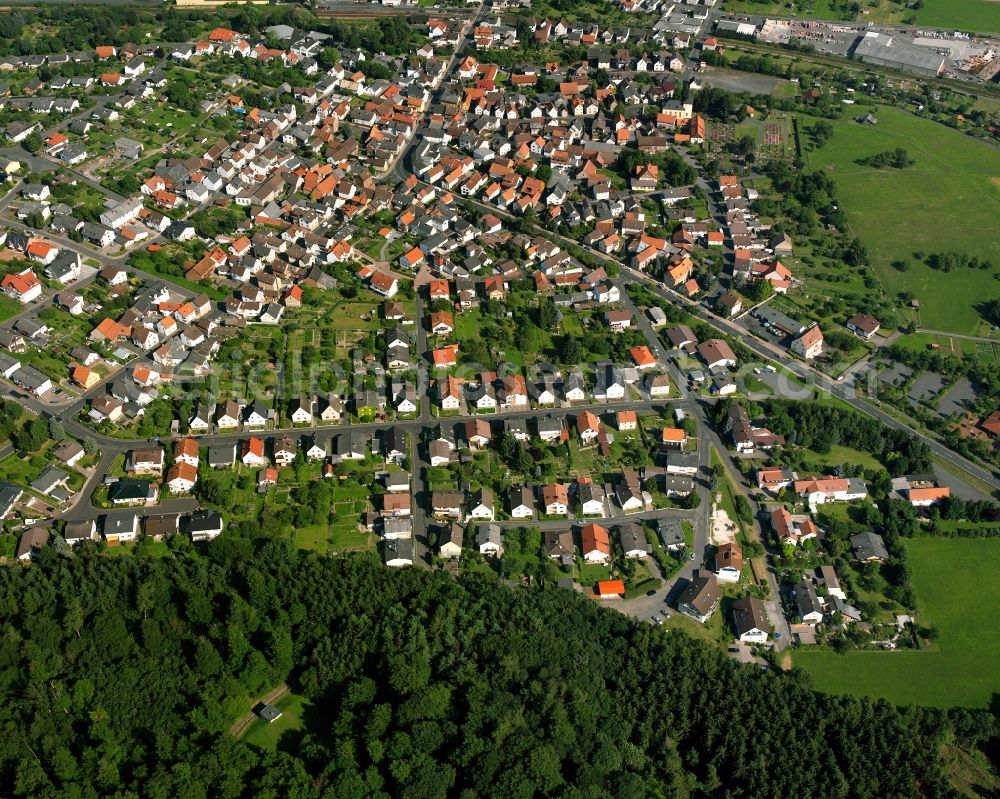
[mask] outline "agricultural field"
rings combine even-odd
[[[817,688],[829,692],[882,697],[898,703],[948,707],[957,706],[986,707],[996,690],[995,673],[987,666],[1000,660],[1000,636],[990,621],[992,609],[1000,599],[1000,584],[990,578],[991,563],[1000,555],[1000,539],[950,539],[924,538],[907,542],[908,557],[919,608],[918,623],[938,629],[940,634],[932,649],[925,651],[908,650],[893,652],[853,651],[843,655],[814,649],[796,652],[793,662],[813,675]]]
[[[898,109],[883,106],[873,110],[879,122],[873,126],[860,124],[850,117],[834,122],[834,133],[829,143],[807,155],[810,169],[826,169],[837,183],[837,195],[852,229],[868,249],[873,266],[887,293],[911,292],[920,302],[918,326],[929,329],[981,335],[989,329],[975,306],[996,292],[994,280],[1000,273],[1000,246],[995,239],[996,220],[1000,214],[1000,153],[995,148]],[[953,252],[994,262],[992,271],[960,266],[949,272],[933,269],[922,261],[933,253]],[[902,147],[915,162],[910,167],[877,169],[857,162],[873,154]],[[874,196],[891,198],[891,202],[871,203]],[[927,201],[933,186],[934,203]]]

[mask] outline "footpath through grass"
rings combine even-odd
[[[806,669],[813,676],[817,689],[828,692],[882,697],[898,703],[943,707],[986,707],[1000,687],[1000,635],[993,618],[1000,599],[1000,582],[993,577],[992,566],[1000,555],[1000,539],[953,539],[925,538],[906,543],[918,605],[918,623],[936,627],[941,634],[933,650],[886,652],[853,651],[841,656],[830,650],[814,648],[795,652],[793,663]]]
[[[871,109],[878,121],[875,126],[857,123],[851,115],[835,122],[833,138],[824,146],[808,153],[809,168],[826,170],[836,182],[838,200],[847,214],[850,227],[868,248],[875,269],[888,294],[910,291],[920,300],[920,327],[971,334],[982,330],[982,319],[975,305],[997,295],[995,276],[1000,274],[1000,254],[996,242],[997,221],[1000,217],[1000,149],[900,109],[882,106]],[[914,253],[932,254],[951,251],[993,261],[993,272],[960,267],[948,272],[932,269],[915,258]],[[906,169],[876,168],[858,164],[858,160],[901,146],[916,163]],[[893,266],[894,261],[907,261],[905,271]]]

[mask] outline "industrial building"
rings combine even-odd
[[[937,76],[944,70],[945,58],[932,49],[917,45],[899,36],[871,31],[860,37],[851,50],[851,55],[868,64],[878,65],[929,76]]]

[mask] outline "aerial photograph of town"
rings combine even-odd
[[[1000,797],[1000,495],[1000,3],[995,0],[295,0],[12,0],[0,14],[0,796],[22,799],[605,799],[955,799]]]

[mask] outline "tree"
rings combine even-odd
[[[565,364],[576,364],[580,362],[583,354],[580,342],[574,337],[567,335],[561,338],[559,345],[559,357],[561,362]]]
[[[32,453],[40,449],[48,437],[48,425],[40,417],[36,417],[26,423],[17,431],[13,435],[12,440],[16,449],[23,454]]]
[[[810,130],[810,134],[817,148],[823,147],[833,135],[834,131],[832,124],[826,120],[821,119],[814,123]]]
[[[63,423],[56,417],[51,417],[48,423],[48,437],[57,442],[61,441],[66,438],[66,432]]]

